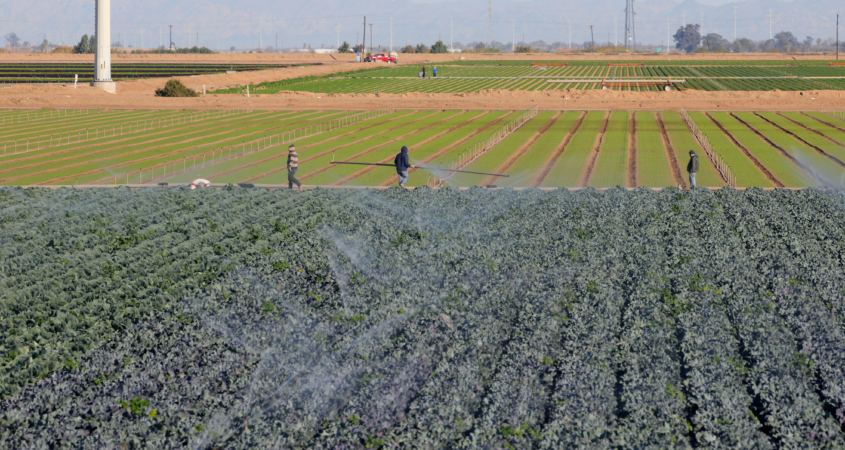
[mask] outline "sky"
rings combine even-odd
[[[179,47],[202,45],[216,50],[264,48],[276,45],[276,33],[281,48],[300,48],[305,44],[318,48],[335,48],[339,42],[358,43],[362,41],[363,15],[367,15],[376,45],[389,46],[392,40],[394,50],[408,44],[432,44],[440,38],[448,45],[450,39],[464,44],[486,40],[486,0],[276,0],[147,0],[140,2],[112,0],[112,41],[121,41],[124,46],[151,48],[168,44],[169,25],[173,25],[173,41]],[[637,0],[637,41],[662,46],[682,23],[699,23],[703,19],[705,33],[714,32],[733,40],[735,22],[738,36],[764,41],[770,34],[768,9],[773,8],[771,32],[790,30],[801,39],[807,36],[824,39],[833,35],[836,9],[845,4],[845,0],[750,0],[728,4],[725,0],[687,0],[683,3],[672,0]],[[495,40],[506,43],[523,40],[582,44],[591,40],[590,25],[597,43],[624,41],[624,0],[533,0],[530,8],[528,0],[494,0]],[[38,7],[29,2],[0,0],[0,36],[13,31],[23,39],[38,44],[45,36],[52,43],[75,44],[83,34],[93,34],[94,0],[36,0]],[[733,16],[735,4],[738,8],[736,23]],[[704,6],[705,2],[724,6]],[[527,4],[522,9],[515,1]]]

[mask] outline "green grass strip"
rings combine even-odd
[[[577,187],[589,161],[590,156],[603,126],[606,112],[602,111],[590,111],[586,116],[570,140],[568,144],[541,184],[542,187]]]
[[[841,162],[845,162],[845,148],[832,142],[824,137],[810,131],[800,125],[793,122],[784,117],[772,112],[760,112],[759,115],[768,120],[811,145],[820,149],[827,154],[837,159]]]
[[[536,133],[549,122],[551,118],[555,115],[555,111],[545,111],[538,114],[509,135],[470,164],[464,170],[494,173],[506,162],[511,155],[521,147]],[[448,180],[447,184],[453,186],[470,186],[481,185],[488,176],[459,173]],[[499,183],[502,179],[497,179],[495,183]]]
[[[498,180],[497,186],[517,187],[528,186],[545,167],[546,163],[558,147],[562,144],[563,140],[577,121],[581,114],[581,111],[567,111],[562,114],[549,129],[534,142],[526,151],[506,172],[511,177]]]
[[[637,159],[636,163],[637,169],[637,185],[648,187],[665,187],[675,185],[664,145],[659,130],[654,112],[637,112],[635,116]]]
[[[686,170],[690,150],[695,150],[699,158],[699,171],[696,176],[696,185],[706,187],[720,187],[726,185],[720,174],[700,145],[679,113],[674,111],[664,111],[660,114],[681,172],[682,176],[687,177],[686,182],[688,182],[688,174]]]
[[[602,143],[595,164],[589,185],[593,187],[603,187],[626,186],[628,161],[628,141],[630,114],[626,111],[613,111],[609,119],[607,129],[602,139]]]
[[[732,142],[704,112],[691,112],[690,115],[709,141],[713,150],[721,157],[730,168],[736,178],[739,187],[771,187],[775,186],[755,164],[745,155],[743,151]]]
[[[834,162],[828,157],[821,154],[815,149],[798,140],[755,114],[746,112],[734,114],[739,118],[758,131],[773,143],[792,157],[801,166],[813,174],[824,184],[830,186],[839,186],[845,179],[845,168]]]
[[[814,179],[776,149],[764,141],[730,114],[722,112],[715,112],[710,115],[728,132],[732,135],[737,142],[744,147],[779,180],[787,187],[802,187],[813,186],[817,184]]]

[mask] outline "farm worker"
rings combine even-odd
[[[433,68],[433,77],[437,78],[437,74],[438,70],[436,66],[434,67]]]
[[[298,155],[295,148],[293,144],[289,146],[289,152],[287,161],[287,165],[289,186],[290,189],[293,189],[293,185],[296,184],[299,190],[302,191],[301,183],[295,178],[298,167]]]
[[[422,68],[422,77],[425,78],[426,74],[426,69],[424,65]]]
[[[691,189],[696,188],[696,174],[699,169],[699,162],[698,157],[694,150],[690,150],[689,154],[690,156],[690,160],[687,166],[687,170],[689,173],[689,178]]]
[[[405,146],[403,146],[400,153],[397,154],[394,161],[396,168],[397,173],[399,177],[399,186],[404,187],[409,178],[408,171],[412,166],[410,164],[408,154],[408,148]]]

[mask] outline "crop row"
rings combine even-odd
[[[466,157],[464,150],[475,142],[472,137],[493,126],[507,113],[443,111],[439,113],[405,111],[310,136],[271,141],[264,138],[315,124],[350,117],[348,112],[238,112],[170,127],[158,127],[168,116],[160,112],[120,111],[104,115],[58,116],[30,122],[32,126],[0,128],[0,145],[5,140],[6,152],[0,172],[2,184],[145,183],[154,182],[186,183],[198,177],[226,183],[283,184],[287,141],[298,144],[302,165],[297,176],[307,184],[387,185],[396,180],[391,168],[359,166],[331,166],[331,160],[390,164],[401,145],[409,146],[414,164],[449,167]],[[461,185],[482,183],[509,186],[580,186],[583,181],[596,188],[617,185],[656,186],[676,185],[672,172],[677,169],[681,184],[686,186],[687,153],[691,148],[698,151],[701,165],[696,182],[702,186],[723,186],[724,182],[679,115],[671,113],[638,113],[632,123],[628,112],[615,112],[608,117],[608,129],[602,134],[605,112],[591,112],[581,121],[581,113],[573,110],[552,121],[550,113],[540,116],[475,162],[469,170],[488,172],[503,170],[512,177],[494,180],[479,176],[458,176],[448,179]],[[845,130],[841,120],[821,113],[736,113],[692,113],[692,116],[742,186],[837,186],[843,174]],[[99,139],[84,141],[84,133],[65,131],[97,123]],[[443,175],[420,170],[412,176],[411,186],[418,186]],[[186,112],[184,118],[202,118],[202,114]],[[628,149],[629,134],[635,141],[635,149]],[[636,161],[629,161],[629,152],[635,150]],[[52,141],[43,131],[54,132]]]
[[[270,192],[232,188],[221,190],[0,190],[0,281],[5,288],[0,296],[0,388],[0,447],[94,448],[147,445],[201,448],[392,448],[410,446],[437,448],[802,448],[838,448],[845,445],[845,399],[840,367],[845,363],[845,275],[841,267],[845,217],[842,191],[682,190],[536,191],[428,190]]]
[[[233,115],[222,119],[175,128],[166,128],[124,136],[102,139],[95,142],[82,143],[11,156],[5,162],[0,174],[6,184],[69,183],[78,181],[82,183],[99,181],[110,174],[125,181],[127,175],[156,165],[165,161],[182,160],[215,148],[219,148],[300,127],[304,124],[321,122],[331,118],[343,117],[349,113],[329,112],[315,113],[254,113],[247,115]]]

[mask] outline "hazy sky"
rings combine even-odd
[[[697,0],[697,2],[701,4],[713,6],[717,6],[736,2],[736,0]],[[446,3],[458,1],[462,0],[413,0],[414,2],[419,3]],[[637,0],[637,3],[647,3],[648,0]],[[528,0],[510,0],[515,2],[526,1]],[[793,0],[779,0],[791,3]],[[624,5],[624,0],[619,1]],[[677,3],[682,3],[678,1]]]

